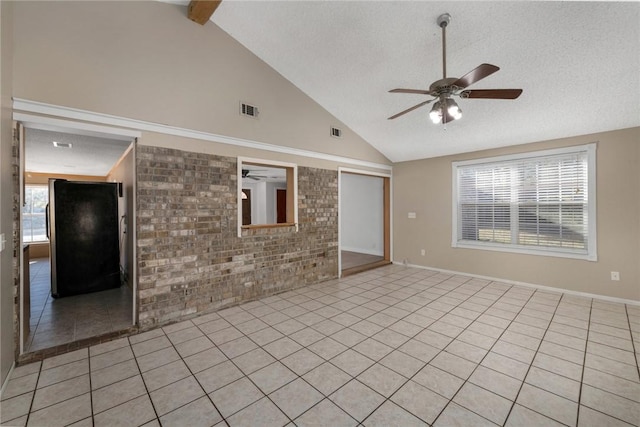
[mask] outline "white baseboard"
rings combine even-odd
[[[346,251],[360,253],[371,255],[380,256],[384,256],[384,253],[379,250],[371,249],[366,249],[350,247],[341,246],[340,250],[342,251]]]
[[[589,293],[554,287],[517,281],[501,278],[492,277],[469,273],[455,271],[432,267],[423,266],[411,264],[405,264],[401,262],[394,261],[393,264],[416,268],[436,271],[444,273],[472,277],[509,284],[533,288],[552,292],[569,294],[586,298],[591,298],[611,302],[640,306],[640,301]]]

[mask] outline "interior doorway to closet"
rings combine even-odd
[[[390,200],[390,176],[373,174],[364,172],[340,169],[340,210],[339,214],[340,222],[340,254],[341,276],[352,274],[391,263]]]

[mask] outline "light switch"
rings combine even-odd
[[[1,234],[0,235],[0,252],[4,251],[5,247],[6,247],[6,243],[5,234],[3,233]]]
[[[415,219],[416,217],[416,213],[414,212],[409,212],[408,214],[408,218],[411,219]]]

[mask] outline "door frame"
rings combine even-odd
[[[392,174],[388,173],[357,169],[345,167],[338,167],[338,214],[339,218],[338,223],[338,277],[342,277],[341,237],[342,231],[342,216],[340,213],[342,209],[341,203],[342,183],[342,173],[377,177],[383,178],[383,221],[384,261],[392,262],[393,258],[393,232],[392,228],[393,218],[392,202],[393,198]]]
[[[137,324],[137,256],[136,243],[137,239],[136,226],[137,217],[136,198],[137,189],[135,147],[143,134],[139,131],[113,127],[53,117],[48,117],[18,112],[14,110],[13,115],[14,129],[19,129],[19,190],[19,235],[16,244],[21,248],[23,239],[22,214],[22,207],[24,203],[25,169],[25,142],[24,129],[37,129],[71,133],[89,136],[105,136],[113,139],[130,140],[132,145],[126,150],[124,155],[133,148],[134,177],[133,182],[133,206],[129,207],[132,211],[133,224],[127,226],[127,231],[132,230],[133,242],[132,254],[134,262],[134,267],[131,273],[132,287],[132,325]],[[24,341],[25,337],[25,328],[23,320],[18,317],[18,342],[19,346],[18,355],[23,355],[25,351]],[[20,293],[19,304],[20,314],[24,307],[24,275],[20,273],[19,289]],[[19,270],[21,273],[24,264],[23,251],[19,249]]]

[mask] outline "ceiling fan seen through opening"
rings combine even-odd
[[[436,101],[429,115],[432,121],[436,124],[440,123],[444,124],[462,118],[462,112],[453,97],[475,99],[516,99],[522,94],[522,89],[484,89],[470,90],[465,88],[498,71],[499,67],[485,63],[480,65],[460,78],[447,77],[446,64],[446,28],[451,20],[451,16],[446,12],[438,17],[437,24],[442,28],[443,78],[432,83],[428,90],[399,88],[388,91],[393,93],[423,94],[435,97],[415,105],[388,118],[390,120],[394,119],[430,103]]]

